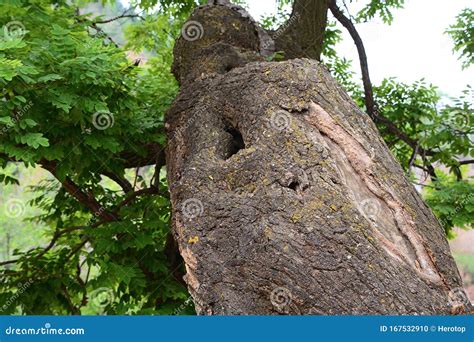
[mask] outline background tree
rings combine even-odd
[[[15,182],[13,165],[40,166],[54,176],[33,187],[31,204],[42,211],[33,220],[44,227],[46,245],[27,250],[17,250],[13,259],[3,262],[0,301],[4,313],[135,313],[178,314],[190,312],[189,298],[182,280],[183,266],[169,227],[170,210],[163,153],[165,144],[163,116],[178,92],[178,85],[170,72],[173,46],[186,19],[197,4],[192,1],[160,1],[158,9],[153,8],[159,2],[151,0],[137,2],[128,10],[110,17],[92,17],[74,3],[43,1],[6,1],[0,6],[4,37],[0,42],[0,81],[2,85],[0,150],[3,162],[2,181],[7,185]],[[390,79],[375,87],[371,86],[366,62],[361,52],[361,64],[365,71],[363,88],[350,75],[350,64],[337,56],[334,46],[340,37],[339,31],[319,12],[307,10],[301,20],[288,20],[288,28],[271,32],[277,50],[266,58],[274,60],[305,56],[318,59],[320,52],[336,79],[343,84],[357,103],[372,116],[393,153],[407,172],[416,167],[430,176],[428,202],[437,213],[449,235],[454,224],[468,226],[472,223],[473,208],[472,183],[466,176],[466,165],[472,163],[472,103],[468,89],[465,97],[440,108],[437,89],[422,82],[407,86]],[[467,9],[449,31],[454,38],[455,46],[469,62],[472,50],[463,47],[472,45],[472,35],[465,34],[473,25]],[[392,19],[390,9],[403,3],[371,1],[357,16],[356,20],[369,20],[378,14],[389,23]],[[126,28],[127,46],[115,46],[120,40],[107,35],[106,25],[129,18],[136,21]],[[147,63],[141,67],[126,57],[126,50],[149,51]],[[330,3],[331,12],[358,38],[351,22],[335,3]],[[24,203],[5,197],[5,204],[14,220],[16,207],[23,211]],[[294,8],[315,4],[325,7],[322,1],[295,1]],[[294,36],[294,32],[311,32],[298,40],[283,38]],[[265,19],[266,27],[284,20],[278,17]],[[316,48],[306,42],[316,33]],[[324,46],[317,32],[324,32]],[[288,2],[282,1],[280,5],[283,12]],[[230,58],[231,65],[240,59]]]

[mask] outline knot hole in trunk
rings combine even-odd
[[[245,148],[245,144],[241,133],[237,127],[233,125],[229,122],[225,122],[224,130],[227,134],[227,136],[223,158],[226,160],[233,156],[239,151]]]

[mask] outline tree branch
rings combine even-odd
[[[60,230],[56,230],[51,241],[50,242],[35,258],[39,258],[46,254],[46,253],[54,247],[59,238],[67,233],[78,230],[86,228],[85,226],[79,226],[75,227],[72,227]],[[3,266],[8,264],[12,264],[17,262],[21,259],[20,258],[9,260],[1,262],[0,261],[0,266]],[[32,249],[27,252],[26,253],[30,252],[35,249]]]
[[[41,165],[60,181],[65,189],[69,194],[75,198],[86,207],[90,209],[95,215],[97,215],[106,221],[115,221],[119,219],[113,214],[107,211],[94,197],[91,193],[85,193],[67,176],[62,182],[59,178],[57,174],[57,166],[55,162],[50,161],[42,160]]]
[[[109,19],[104,20],[94,21],[95,24],[104,24],[112,22],[119,19],[126,18],[140,18],[141,20],[145,20],[145,18],[144,18],[138,14],[127,14],[125,13],[129,11],[127,10],[120,15]]]
[[[126,194],[127,193],[134,191],[132,185],[127,179],[116,174],[110,171],[105,171],[101,173],[106,176],[118,184]]]
[[[155,164],[158,161],[161,165],[165,165],[165,148],[157,143],[151,143],[144,146],[147,151],[147,155],[142,156],[133,151],[125,151],[120,153],[119,157],[124,160],[124,168],[133,168],[146,166]]]
[[[107,38],[117,49],[120,46],[113,40],[114,39],[107,34],[106,34],[104,30],[96,25],[96,23],[91,23],[90,27],[91,26],[94,29],[100,34]]]
[[[437,180],[437,176],[434,168],[431,163],[428,162],[425,155],[422,155],[422,159],[425,166],[427,170],[427,172],[430,176],[430,177],[433,182]]]
[[[417,145],[413,151],[413,152],[410,158],[407,170],[408,175],[409,174],[418,153],[418,149],[419,145]]]
[[[125,199],[117,205],[115,210],[114,211],[115,213],[119,211],[119,209],[129,204],[130,203],[136,198],[142,195],[147,194],[158,194],[159,192],[157,188],[153,187],[148,187],[150,188],[141,189],[131,194]]]
[[[377,119],[376,109],[374,100],[373,95],[373,90],[372,85],[369,74],[368,67],[367,57],[364,46],[362,40],[355,27],[351,20],[347,17],[344,14],[337,5],[336,0],[329,0],[328,3],[329,8],[334,16],[347,30],[351,36],[357,48],[360,64],[363,82],[365,97],[365,103],[367,111],[374,121]]]
[[[80,251],[83,246],[89,241],[89,237],[85,236],[80,243],[75,246],[65,258],[65,262],[68,260],[79,251]]]
[[[418,142],[399,129],[392,121],[381,114],[378,109],[374,100],[372,84],[370,78],[366,52],[364,45],[360,36],[354,25],[350,19],[344,15],[337,5],[336,0],[328,0],[328,6],[334,16],[347,30],[351,36],[357,48],[360,64],[365,95],[364,99],[367,112],[374,122],[378,122],[384,125],[388,131],[411,147],[413,150],[418,149],[419,152],[425,156],[430,156],[434,155],[434,152],[430,150],[426,150],[420,146]]]
[[[295,0],[293,6],[291,15],[288,21],[275,31],[270,33],[275,42],[275,51],[285,51],[285,59],[301,58],[304,57],[319,60],[323,46],[324,33],[327,25],[327,15],[328,5],[326,0]]]
[[[76,306],[75,306],[71,297],[65,284],[61,284],[61,286],[60,287],[66,300],[68,304],[69,309],[72,313],[74,315],[80,315],[80,309]]]

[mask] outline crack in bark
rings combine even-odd
[[[391,256],[395,256],[398,260],[402,260],[413,268],[423,278],[435,283],[440,283],[442,280],[442,275],[438,270],[434,261],[430,256],[430,252],[426,248],[423,240],[416,230],[416,228],[411,216],[404,207],[402,203],[388,187],[374,178],[371,169],[373,165],[372,160],[361,143],[357,140],[332,118],[330,114],[319,105],[313,102],[310,105],[310,110],[304,118],[319,130],[322,135],[327,137],[341,149],[358,177],[362,179],[363,183],[373,196],[385,203],[391,211],[395,223],[403,237],[407,240],[414,251],[416,256],[415,260],[411,260],[401,251],[399,246],[385,237],[377,227],[372,220],[368,220],[374,231],[376,237]],[[354,189],[349,188],[353,194]]]

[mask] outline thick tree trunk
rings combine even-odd
[[[264,61],[261,40],[268,38],[256,30],[253,21],[228,6],[203,6],[194,12],[190,20],[200,32],[197,40],[184,31],[175,48],[175,73],[183,88],[166,117],[168,134],[167,165],[173,211],[173,230],[186,266],[185,278],[199,314],[446,314],[470,311],[471,307],[462,290],[461,280],[442,229],[433,214],[410,183],[382,140],[370,118],[358,108],[322,65],[313,60],[297,59],[278,63]]]

